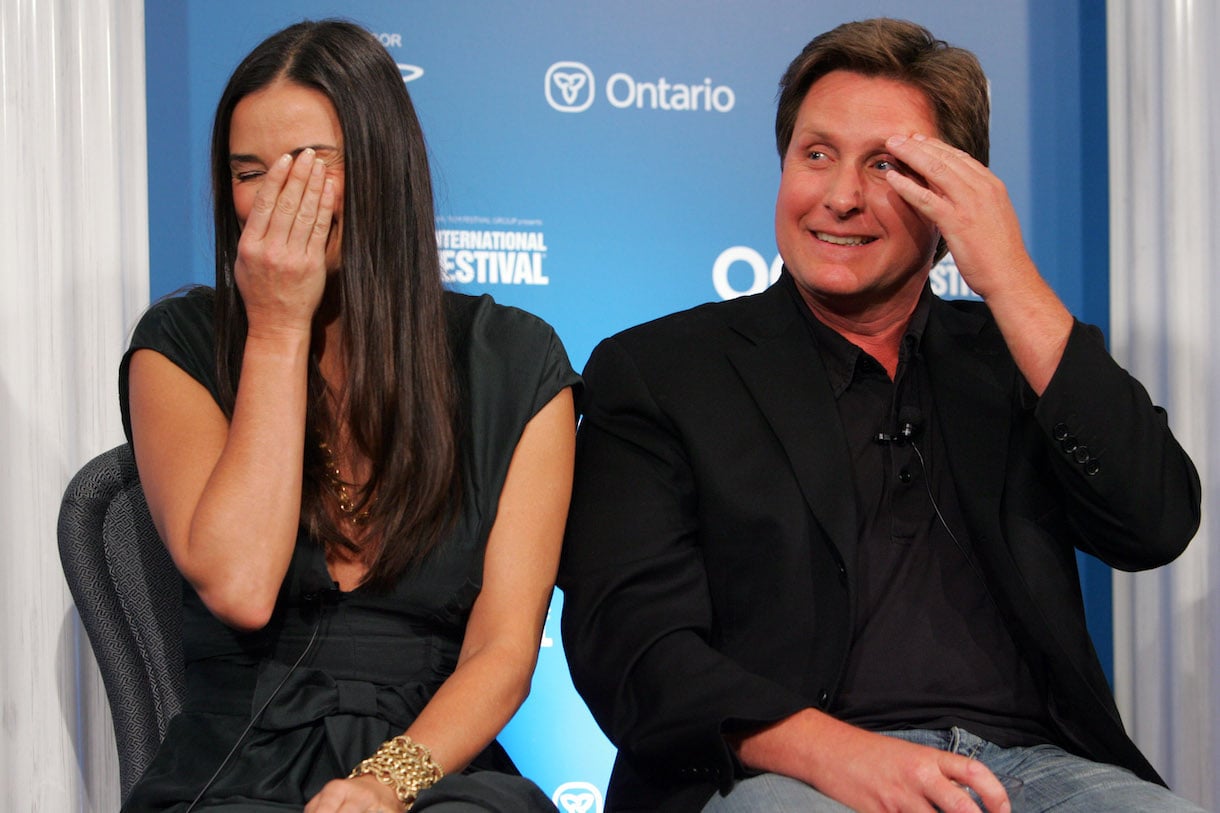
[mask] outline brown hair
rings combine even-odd
[[[846,70],[867,76],[884,77],[908,84],[922,91],[931,105],[943,140],[965,151],[986,166],[989,155],[989,97],[986,77],[974,53],[936,39],[926,28],[907,21],[884,18],[877,18],[844,24],[813,39],[789,66],[781,79],[775,126],[777,148],[782,162],[793,133],[798,110],[809,89],[818,79],[835,70]]]
[[[217,363],[223,409],[232,414],[247,329],[244,307],[233,277],[241,228],[234,209],[229,164],[229,132],[234,109],[244,97],[282,80],[318,90],[334,105],[342,131],[345,171],[340,289],[347,410],[333,415],[316,358],[311,359],[301,523],[328,548],[360,549],[332,520],[326,506],[329,483],[319,441],[335,442],[337,426],[346,425],[355,448],[371,462],[371,473],[357,507],[369,512],[366,538],[375,546],[362,552],[369,567],[366,583],[383,589],[438,544],[453,523],[461,498],[459,409],[453,365],[449,352],[427,151],[420,125],[396,63],[371,33],[349,22],[331,20],[296,24],[265,39],[238,65],[219,101],[212,132],[212,174],[216,251]]]

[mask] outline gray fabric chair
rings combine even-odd
[[[184,688],[181,625],[182,581],[156,531],[148,511],[130,446],[125,444],[101,454],[82,467],[67,487],[58,520],[58,543],[63,570],[101,671],[111,709],[119,758],[121,795],[124,800],[155,754],[171,718],[181,709]]]

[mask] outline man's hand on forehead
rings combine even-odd
[[[894,135],[885,144],[896,158],[922,179],[922,183],[899,171],[889,171],[885,177],[892,187],[908,204],[938,227],[963,277],[973,290],[985,299],[1016,270],[1034,270],[1024,244],[1019,222],[1004,184],[991,170],[966,153],[936,138],[917,133],[910,135]]]

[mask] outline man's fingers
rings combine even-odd
[[[958,182],[969,183],[975,182],[981,177],[980,170],[986,172],[986,168],[967,153],[938,139],[916,133],[909,137],[900,135],[889,138],[886,143],[897,158],[925,179],[927,183],[942,191]]]
[[[966,789],[971,790],[989,813],[1009,813],[1011,808],[1004,787],[989,768],[978,760],[962,757],[958,757],[943,765],[944,773],[959,786],[958,790],[962,795],[966,795]],[[973,812],[981,807],[973,798],[967,795],[970,806],[949,807],[938,802],[942,809],[948,811],[964,810]]]
[[[897,171],[892,171],[885,173],[885,179],[903,200],[922,215],[935,223],[939,223],[940,219],[945,215],[950,206],[938,193],[928,186],[923,185]]]

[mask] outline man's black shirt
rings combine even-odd
[[[1043,694],[1008,631],[975,563],[961,511],[955,483],[939,426],[954,417],[937,415],[921,343],[930,310],[931,291],[926,287],[903,337],[894,381],[878,361],[821,322],[811,312],[788,275],[784,276],[828,373],[852,459],[857,508],[859,542],[854,581],[852,645],[832,713],[843,720],[871,730],[960,727],[1004,747],[1052,741]]]

